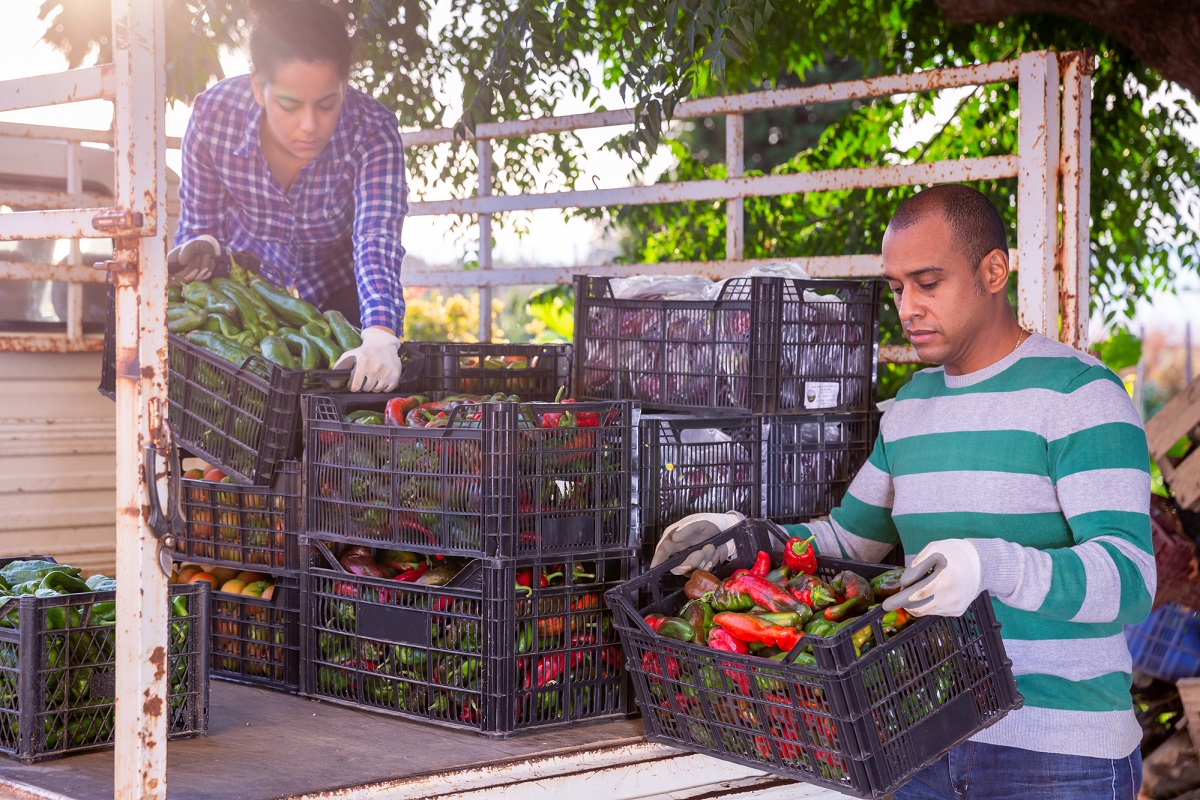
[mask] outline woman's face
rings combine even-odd
[[[339,117],[346,90],[346,82],[331,62],[292,61],[278,67],[269,81],[262,80],[256,75],[253,80],[255,98],[265,111],[262,133],[269,136],[291,155],[306,162],[311,161],[319,155],[331,139]]]

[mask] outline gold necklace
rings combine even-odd
[[[1021,328],[1019,332],[1018,338],[1012,352],[1015,352],[1019,347],[1026,336],[1028,332]]]

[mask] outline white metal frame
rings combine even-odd
[[[1062,53],[1039,51],[1023,54],[1017,60],[689,101],[677,106],[676,120],[725,114],[727,178],[618,188],[506,195],[491,194],[491,144],[493,140],[632,124],[633,112],[629,109],[481,124],[474,133],[480,165],[477,195],[471,198],[412,203],[409,216],[479,215],[479,270],[413,270],[405,273],[405,284],[457,288],[480,287],[480,340],[491,340],[490,301],[492,287],[568,282],[576,272],[607,276],[643,274],[701,274],[716,278],[736,274],[761,261],[744,259],[743,198],[824,191],[1011,178],[1018,180],[1018,230],[1013,262],[1025,265],[1018,291],[1020,324],[1081,348],[1086,347],[1088,295],[1088,216],[1090,81],[1094,57],[1089,51]],[[1010,155],[752,177],[744,177],[744,117],[756,111],[1015,81],[1018,85],[1019,118],[1018,153]],[[582,208],[711,200],[726,200],[726,259],[712,261],[540,268],[494,269],[492,262],[491,223],[495,213],[555,208]],[[793,258],[814,277],[866,277],[880,274],[878,254]],[[451,127],[406,133],[405,142],[409,147],[437,145],[456,141]],[[912,347],[881,347],[881,359],[894,362],[918,360]],[[1066,233],[1058,239],[1059,224]]]
[[[113,63],[68,72],[0,82],[0,112],[94,99],[114,102],[115,193],[113,206],[12,212],[0,216],[0,240],[39,239],[71,239],[73,260],[77,262],[79,238],[113,238],[113,259],[106,264],[115,278],[117,313],[116,346],[117,524],[116,739],[114,796],[124,798],[165,798],[168,658],[166,577],[158,567],[156,540],[148,529],[149,501],[143,476],[142,450],[149,445],[165,450],[170,445],[166,422],[166,333],[165,329],[166,183],[164,124],[165,72],[162,51],[163,16],[161,0],[112,0]],[[67,340],[78,346],[82,340],[80,286],[71,292]],[[80,282],[92,278],[77,264],[54,270],[31,268],[31,279],[58,273]],[[67,195],[80,195],[80,177],[77,166],[70,169]],[[161,484],[163,476],[147,476],[151,485]]]

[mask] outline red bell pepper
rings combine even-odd
[[[812,544],[815,538],[815,534],[807,539],[803,539],[797,536],[789,539],[784,547],[784,560],[786,565],[793,570],[807,574],[813,574],[817,567],[817,560],[815,548]]]
[[[771,559],[770,554],[765,551],[759,551],[755,563],[749,571],[751,575],[764,579],[771,570]]]

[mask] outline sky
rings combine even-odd
[[[603,262],[608,256],[602,232],[589,222],[566,219],[561,212],[551,210],[528,213],[526,236],[495,226],[495,263],[572,267]],[[44,25],[36,17],[41,0],[4,0],[5,24],[0,29],[0,80],[58,71],[66,67],[63,56],[40,40]],[[1140,301],[1133,327],[1181,329],[1185,321],[1192,320],[1194,340],[1200,340],[1200,279],[1192,274],[1179,282],[1177,295],[1157,292]],[[406,220],[403,242],[412,259],[439,266],[460,263],[467,248],[450,233],[448,221],[424,217]],[[611,128],[580,132],[588,154],[578,188],[603,188],[627,185],[630,163],[600,146],[620,130]],[[89,102],[0,114],[0,120],[103,129],[109,126],[112,110],[106,101]],[[168,136],[181,136],[186,128],[189,109],[176,103],[167,112],[166,124]],[[233,75],[247,71],[247,62],[239,52],[222,57],[226,74]],[[589,109],[577,98],[564,98],[556,112],[560,114],[580,113]],[[935,116],[909,128],[904,134],[918,141],[927,126],[931,129],[938,124]],[[616,91],[602,91],[600,102],[612,109],[623,105]],[[669,165],[669,159],[662,154],[653,161],[647,174],[653,176]],[[946,110],[955,107],[953,92],[945,92],[942,97]],[[178,171],[179,153],[168,152],[168,166]],[[1099,334],[1098,320],[1093,320],[1093,329]],[[436,12],[431,27],[438,26]],[[1200,143],[1200,128],[1194,135]]]

